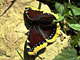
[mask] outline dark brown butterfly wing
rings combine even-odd
[[[57,18],[52,15],[48,13],[43,13],[43,11],[36,11],[29,8],[26,8],[29,10],[26,11],[25,9],[24,16],[24,20],[26,20],[30,25],[39,24],[50,24],[53,20],[53,19],[57,20],[55,19]]]
[[[40,28],[42,32],[40,32],[46,35],[46,36],[45,40],[49,43],[51,43],[55,41],[58,36],[60,32],[60,28],[59,23],[52,23],[48,25],[44,25],[40,26]]]
[[[46,41],[40,32],[39,33],[38,27],[35,26],[31,27],[30,31],[27,42],[27,47],[26,45],[27,49],[29,55],[33,55],[37,54],[38,51],[46,47],[47,46],[47,42]]]

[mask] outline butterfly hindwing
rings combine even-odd
[[[37,54],[38,51],[46,47],[47,46],[47,42],[46,41],[39,31],[36,26],[32,26],[34,27],[31,27],[30,31],[27,42],[27,47],[26,45],[27,49],[29,55],[33,55]]]

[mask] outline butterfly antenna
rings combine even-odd
[[[41,9],[41,4],[43,3],[39,2],[38,10],[39,9]]]
[[[4,15],[12,6],[16,0],[12,0],[14,1],[10,1],[12,2],[9,6],[2,14],[1,16],[0,14],[0,17]]]

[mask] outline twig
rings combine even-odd
[[[13,0],[11,4],[9,6],[2,14],[1,16],[0,14],[0,17],[4,15],[12,6],[16,0]]]

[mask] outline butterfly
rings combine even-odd
[[[27,24],[26,25],[29,30],[28,35],[28,37],[26,45],[26,49],[28,54],[31,55],[36,55],[38,51],[40,51],[42,49],[47,47],[48,43],[50,43],[54,42],[57,38],[60,32],[59,33],[60,27],[60,26],[58,22],[53,22],[53,20],[57,20],[58,18],[57,14],[55,14],[51,12],[44,11],[40,9],[40,10],[30,6],[27,6],[24,11],[24,18],[27,22],[26,21]]]

